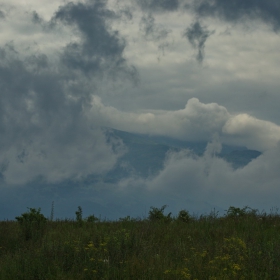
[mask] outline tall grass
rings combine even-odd
[[[0,222],[0,279],[49,279],[142,279],[245,279],[280,279],[280,216],[276,214],[260,214],[247,208],[240,209],[231,207],[225,216],[219,217],[213,213],[195,218],[190,216],[187,211],[181,211],[176,218],[163,214],[164,207],[159,209],[152,207],[147,219],[138,220],[128,217],[115,221],[99,221],[95,218],[82,220],[81,212],[79,207],[76,221],[66,220],[47,221],[39,226],[35,224],[27,238],[24,232],[26,228],[18,221],[6,221]]]

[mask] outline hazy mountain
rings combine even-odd
[[[182,141],[168,137],[147,135],[131,133],[123,131],[111,129],[106,131],[108,137],[113,137],[121,139],[127,148],[127,152],[125,154],[119,161],[115,168],[104,177],[105,181],[112,183],[117,181],[117,180],[132,174],[144,177],[147,177],[155,174],[162,169],[167,151],[178,151],[182,149],[188,149],[198,156],[202,156],[205,151],[207,144],[206,142],[196,142]],[[250,150],[245,147],[222,145],[222,152],[217,156],[224,159],[231,164],[235,169],[244,167],[246,165],[252,160],[258,157],[261,153],[255,150]]]
[[[125,191],[119,191],[118,181],[130,177],[140,177],[145,178],[151,176],[155,176],[164,166],[167,151],[179,151],[182,149],[189,149],[198,156],[202,156],[207,145],[207,142],[187,142],[165,137],[153,136],[130,133],[122,131],[110,129],[106,129],[105,131],[109,141],[113,139],[121,140],[126,147],[126,152],[118,161],[114,169],[107,173],[100,175],[92,174],[80,181],[67,180],[54,184],[46,183],[42,177],[20,188],[6,188],[2,190],[2,195],[0,198],[0,219],[12,219],[24,211],[26,211],[26,207],[41,207],[44,214],[49,217],[52,201],[55,201],[55,218],[73,218],[79,204],[83,207],[84,216],[94,213],[95,215],[112,219],[116,219],[129,215],[135,217],[146,217],[151,206],[160,207],[165,204],[169,206],[167,210],[175,214],[184,208],[195,213],[208,213],[212,209],[219,210],[221,214],[225,210],[206,201],[195,199],[190,196],[186,196],[182,198],[181,194],[174,193],[172,194],[161,191],[153,195],[146,191],[145,187],[131,188],[126,188]],[[231,163],[234,168],[241,168],[260,155],[261,153],[257,151],[247,149],[243,147],[237,147],[224,145],[219,156]]]

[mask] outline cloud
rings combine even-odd
[[[155,0],[136,0],[136,3],[140,6],[142,10],[147,11],[163,12],[168,11],[174,11],[178,9],[179,7],[179,0],[163,0],[159,1]]]
[[[105,106],[99,97],[93,97],[91,111],[88,112],[88,117],[93,119],[99,117],[101,120],[102,125],[132,132],[167,136],[190,141],[210,141],[214,135],[219,135],[223,143],[240,146],[245,146],[250,149],[255,149],[263,152],[276,147],[280,137],[280,127],[272,122],[257,119],[246,114],[231,115],[226,108],[215,103],[204,104],[196,98],[191,98],[187,103],[184,109],[172,111],[157,111],[142,113],[138,113],[122,112],[111,106]]]
[[[35,29],[41,26],[40,34],[55,33],[61,27],[76,28],[77,36],[77,41],[68,43],[64,49],[57,49],[56,53],[46,54],[37,50],[32,52],[32,45],[28,46],[31,54],[13,42],[8,43],[0,48],[0,83],[1,91],[0,114],[0,132],[3,136],[0,140],[0,176],[7,185],[23,185],[38,180],[42,182],[57,183],[67,180],[78,181],[84,180],[89,175],[105,173],[114,167],[119,157],[126,153],[122,142],[106,135],[100,126],[100,117],[88,120],[86,112],[91,108],[90,102],[94,89],[95,80],[105,75],[108,83],[120,78],[135,81],[136,71],[134,67],[128,66],[123,56],[123,52],[126,45],[125,40],[115,31],[111,30],[109,21],[117,18],[114,12],[107,9],[105,1],[96,1],[92,3],[69,3],[61,6],[55,13],[50,22],[45,21],[36,11],[32,12],[32,20],[28,19]]]
[[[124,57],[123,58],[123,53],[126,46],[126,41],[120,36],[118,31],[111,30],[109,22],[118,19],[116,13],[108,9],[105,1],[98,0],[91,3],[78,3],[76,4],[71,2],[59,8],[52,20],[53,23],[61,22],[66,25],[76,27],[80,33],[80,42],[74,41],[70,43],[66,46],[61,59],[65,66],[69,69],[79,70],[85,74],[89,75],[104,72],[113,76],[120,72],[125,74],[122,78],[129,75],[131,79],[136,79],[137,74],[135,67],[128,66]]]
[[[239,114],[239,115],[231,117],[226,123],[223,128],[223,133],[229,137],[230,139],[231,135],[235,140],[235,144],[243,145],[250,142],[250,149],[257,149],[263,151],[271,148],[275,148],[279,140],[280,132],[280,127],[273,123],[266,121],[257,119],[252,117],[247,114]]]
[[[142,30],[144,34],[146,39],[149,40],[157,41],[166,38],[170,32],[170,31],[160,26],[157,26],[155,23],[155,18],[151,15],[153,14],[149,14],[143,16],[140,23],[140,30]]]
[[[191,26],[186,29],[183,35],[185,37],[188,39],[192,46],[198,50],[198,53],[196,57],[198,62],[201,63],[203,62],[204,57],[204,53],[205,43],[209,36],[215,32],[211,31],[213,32],[208,31],[206,27],[201,26],[200,22],[199,21],[195,21]]]
[[[147,182],[148,188],[155,193],[165,191],[166,197],[178,195],[178,204],[184,205],[184,200],[189,199],[193,200],[206,201],[210,204],[226,209],[230,206],[243,207],[247,205],[268,211],[270,207],[275,206],[277,202],[273,197],[278,196],[280,192],[278,183],[279,179],[279,172],[277,172],[277,166],[279,166],[279,155],[280,151],[279,146],[268,152],[264,153],[264,155],[254,160],[242,169],[233,170],[229,164],[220,158],[213,156],[208,156],[206,151],[203,157],[195,157],[188,151],[182,151],[178,153],[171,153],[167,159],[165,164],[165,168],[154,178]]]
[[[0,10],[0,19],[5,19],[5,13],[4,12]]]
[[[133,209],[143,209],[143,206],[170,204],[187,209],[189,204],[209,207],[219,205],[223,207],[239,202],[242,206],[253,203],[261,209],[264,204],[272,206],[279,194],[278,189],[279,149],[278,142],[280,138],[278,100],[278,52],[279,38],[262,24],[258,24],[248,37],[239,26],[227,23],[246,22],[256,23],[255,19],[259,19],[273,26],[277,32],[279,25],[279,4],[274,1],[152,1],[100,1],[46,1],[42,4],[34,0],[23,1],[4,0],[0,15],[3,26],[1,34],[0,59],[0,184],[2,196],[1,207],[6,199],[11,198],[5,205],[23,204],[23,211],[34,203],[40,207],[39,201],[45,204],[55,198],[61,202],[60,209],[69,205],[100,205],[108,214],[122,209],[126,215]],[[112,138],[102,130],[103,126],[133,132],[167,136],[182,140],[210,142],[203,157],[198,158],[189,151],[168,154],[164,168],[153,178],[124,178],[117,186],[101,180],[105,174],[114,168],[119,158],[126,152],[126,148],[120,139]],[[243,145],[260,151],[264,154],[242,169],[233,170],[230,165],[216,156],[221,148],[221,144]],[[186,38],[197,52],[199,61],[203,60],[207,40],[208,65],[202,68],[192,60],[192,48],[186,49]],[[156,57],[159,48],[163,50],[168,43],[168,52],[158,64]],[[229,27],[232,36],[218,36]],[[183,2],[191,3],[187,11],[181,9]],[[210,37],[212,28],[216,30],[216,34]],[[20,192],[14,185],[23,187]],[[138,31],[140,22],[142,35]],[[141,83],[136,84],[141,75]]]
[[[201,16],[206,16],[219,17],[224,20],[232,22],[236,22],[243,19],[247,19],[251,18],[260,19],[267,23],[271,24],[276,32],[279,30],[280,22],[279,18],[280,12],[280,3],[274,0],[260,1],[250,0],[246,1],[240,0],[225,1],[221,0],[203,0],[201,1],[195,1],[194,4],[196,13]]]
[[[33,11],[32,16],[32,22],[35,24],[40,24],[44,21],[43,20],[36,11]]]
[[[0,154],[1,177],[8,185],[22,185],[39,179],[46,182],[55,183],[67,180],[81,180],[92,174],[100,174],[113,168],[117,160],[125,151],[123,144],[116,139],[109,139],[100,128],[98,119],[92,120],[87,119],[85,113],[89,104],[82,91],[72,97],[71,84],[63,68],[60,64],[53,65],[45,54],[39,54],[23,57],[13,44],[6,44],[0,51],[1,56],[0,69],[1,100],[0,105],[0,132],[2,136],[0,140]],[[87,92],[88,97],[91,92]]]

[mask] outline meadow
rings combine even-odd
[[[152,279],[156,280],[163,279],[197,279],[201,280],[228,279],[280,279],[280,217],[276,210],[269,213],[261,213],[248,207],[241,208],[231,207],[221,216],[214,212],[197,217],[190,215],[188,211],[183,210],[173,217],[171,213],[165,214],[165,206],[159,208],[151,207],[147,218],[135,219],[128,216],[115,221],[101,221],[93,215],[83,219],[82,214],[82,208],[78,207],[75,220],[53,220],[53,211],[49,220],[40,213],[40,209],[28,208],[27,212],[17,217],[15,221],[0,221],[0,279],[6,280],[73,279],[114,279]]]

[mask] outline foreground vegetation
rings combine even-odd
[[[202,216],[194,218],[188,212],[183,210],[175,217],[164,214],[165,206],[161,208],[151,207],[148,218],[139,220],[128,217],[115,221],[100,221],[93,215],[86,219],[82,218],[81,206],[76,213],[76,220],[61,220],[53,221],[53,210],[50,219],[46,219],[39,210],[31,208],[13,221],[6,221],[0,222],[0,279],[68,279],[110,279],[114,280],[119,279],[203,279],[280,279],[280,216],[276,213],[260,213],[247,207],[242,209],[231,207],[223,217],[218,217],[215,212]]]

